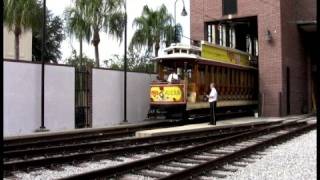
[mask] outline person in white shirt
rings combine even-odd
[[[170,83],[175,82],[173,81],[178,81],[179,79],[178,74],[175,74],[177,73],[173,71],[168,77],[167,81]]]
[[[208,100],[210,104],[210,123],[208,124],[215,125],[216,125],[215,112],[216,105],[217,99],[218,94],[214,86],[214,83],[211,83],[210,86],[211,91],[209,95],[207,95]]]

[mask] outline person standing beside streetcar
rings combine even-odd
[[[215,112],[216,105],[218,94],[214,86],[214,83],[210,83],[210,88],[211,90],[209,95],[207,95],[208,100],[210,104],[210,123],[208,124],[212,125],[216,125]]]

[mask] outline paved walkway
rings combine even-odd
[[[222,120],[217,122],[216,125],[210,125],[207,123],[203,123],[174,127],[166,128],[154,129],[150,130],[138,131],[136,133],[136,137],[144,137],[155,136],[172,134],[176,134],[184,132],[202,131],[203,130],[218,129],[222,127],[227,127],[241,124],[245,125],[251,123],[256,124],[273,121],[279,121],[287,119],[302,117],[305,117],[302,115],[298,115],[300,116],[291,116],[279,118],[280,117],[272,118],[265,118],[261,117],[257,118],[253,117],[245,117],[237,118],[226,120]]]
[[[124,123],[117,125],[105,127],[93,128],[83,128],[67,130],[55,131],[36,132],[28,134],[21,135],[15,136],[10,136],[4,137],[4,140],[9,140],[26,138],[41,137],[52,136],[64,134],[71,134],[82,133],[107,130],[112,130],[124,128],[130,128],[142,126],[147,125],[157,124],[158,123],[164,122],[167,120],[152,120],[154,121],[149,120],[148,121],[144,121],[131,123]]]

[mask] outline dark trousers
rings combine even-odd
[[[216,101],[212,102],[210,102],[210,123],[214,125],[216,125],[215,111],[216,105]]]

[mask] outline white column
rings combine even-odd
[[[247,35],[246,38],[246,47],[247,53],[252,54],[252,41],[249,35]]]
[[[232,38],[233,36],[232,41],[232,48],[236,48],[236,36],[235,29],[236,28],[232,27]]]
[[[223,25],[219,25],[219,45],[222,46],[223,42],[222,44],[223,39],[222,26]]]
[[[212,25],[212,31],[211,35],[212,33],[212,39],[211,37],[213,44],[216,44],[216,25]]]
[[[259,46],[258,48],[259,44],[258,46],[258,40],[256,37],[254,41],[255,45],[255,55],[258,56],[259,54]]]
[[[222,30],[223,34],[222,32],[223,36],[223,46],[226,46],[226,26],[224,25],[222,26]]]
[[[211,25],[209,25],[207,26],[208,30],[208,42],[211,43],[212,42],[212,38]]]

